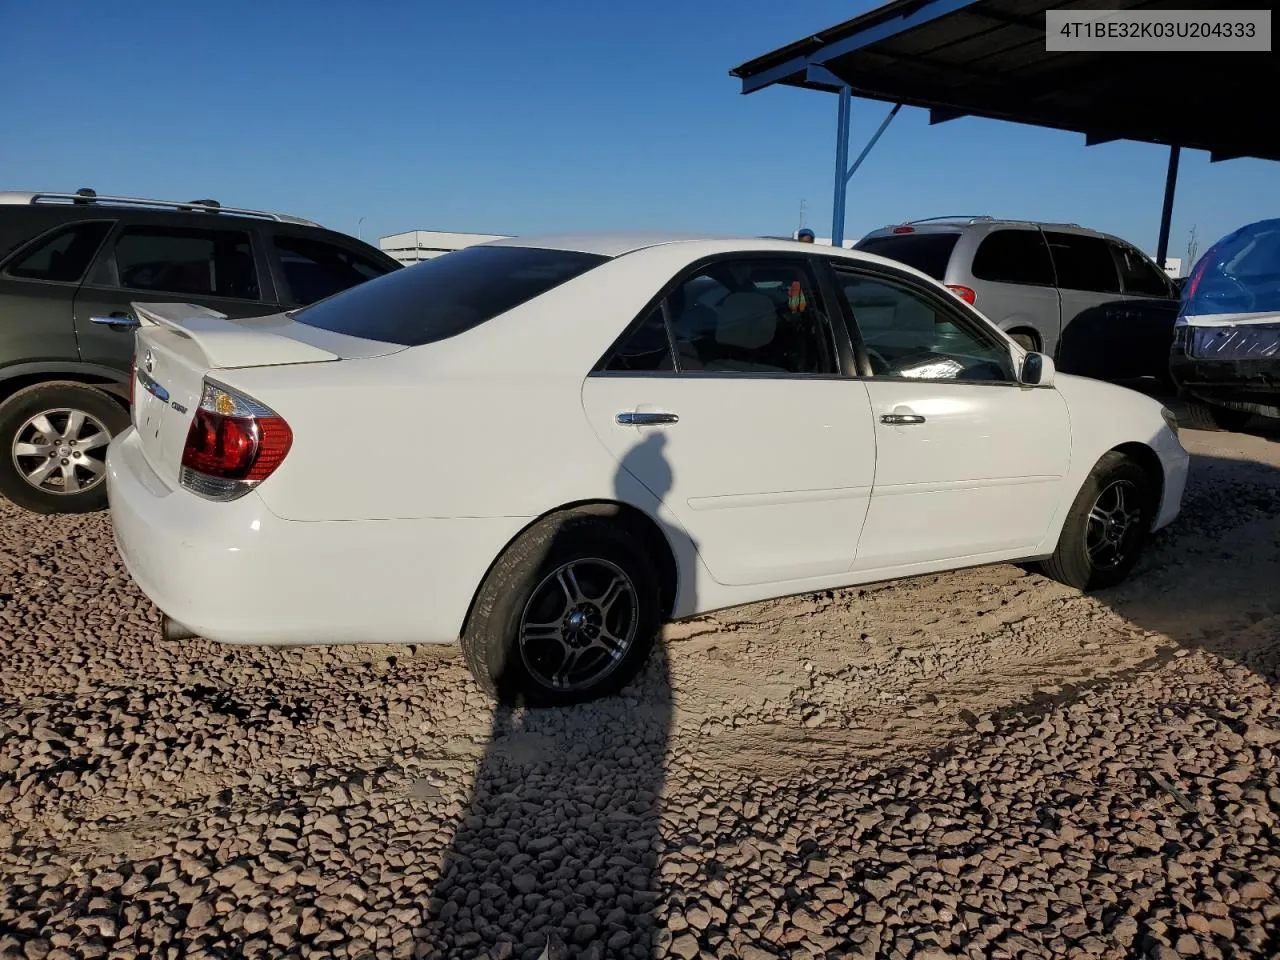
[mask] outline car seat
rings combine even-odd
[[[776,307],[768,296],[754,291],[740,291],[729,294],[718,307],[715,334],[715,357],[706,362],[706,369],[749,372],[785,372],[784,368],[760,362],[759,357],[763,349],[771,345],[777,332],[778,322]]]

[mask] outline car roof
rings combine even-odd
[[[1074,223],[1026,220],[1013,218],[974,217],[970,218],[940,218],[886,225],[868,232],[862,239],[886,236],[908,236],[912,234],[956,234],[995,227],[1006,228],[1051,229],[1058,232],[1076,233],[1084,235],[1110,236],[1097,230]],[[911,227],[910,232],[894,233],[904,227]]]
[[[777,252],[829,258],[870,264],[908,273],[934,286],[940,285],[936,279],[913,267],[888,257],[857,249],[805,243],[790,238],[727,236],[672,233],[585,233],[577,234],[511,237],[485,243],[477,246],[502,246],[571,251],[596,254],[612,258],[647,248],[676,243],[687,244],[690,261],[706,256],[731,256],[737,253],[750,254]]]
[[[734,239],[710,234],[651,231],[635,231],[631,232],[592,232],[514,236],[487,242],[486,246],[511,246],[570,251],[614,257],[649,247],[672,243]]]
[[[220,206],[216,201],[201,200],[187,201],[175,201],[133,197],[86,195],[56,192],[0,191],[0,207],[19,207],[73,211],[73,216],[82,216],[88,210],[106,210],[118,215],[122,209],[131,209],[141,211],[166,212],[186,215],[203,214],[248,217],[300,226],[321,227],[318,223],[310,219],[268,211]]]

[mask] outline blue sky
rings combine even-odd
[[[624,228],[700,230],[752,234],[791,232],[804,199],[807,224],[830,234],[836,97],[778,87],[743,97],[727,70],[745,60],[876,6],[873,2],[745,0],[473,2],[223,1],[217,3],[87,2],[70,4],[0,4],[0,28],[6,39],[0,82],[6,94],[0,138],[0,189],[76,189],[180,199],[203,198],[306,215],[341,230],[369,238],[415,228],[505,233]],[[1114,143],[1085,149],[1082,136],[967,118],[930,128],[924,111],[904,109],[851,183],[846,236],[909,218],[966,213],[1074,221],[1119,234],[1154,252],[1168,150],[1153,145]],[[1280,194],[1280,164],[1246,159],[1210,165],[1206,153],[1184,153],[1169,255],[1183,255],[1190,227],[1197,225],[1201,249],[1244,222],[1275,214]],[[887,112],[884,104],[854,101],[854,153]],[[1152,97],[1178,96],[1153,84]]]

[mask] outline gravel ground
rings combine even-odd
[[[557,712],[494,711],[470,682],[456,649],[389,647],[265,650],[158,640],[158,613],[136,592],[115,556],[107,516],[38,518],[0,505],[0,956],[50,960],[105,957],[539,957],[741,957],[1111,957],[1274,957],[1280,954],[1280,695],[1280,445],[1274,436],[1184,433],[1196,457],[1183,520],[1158,537],[1129,585],[1089,599],[1011,565],[752,605],[668,628],[665,649],[624,697]]]

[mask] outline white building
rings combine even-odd
[[[1182,275],[1182,258],[1168,258],[1167,256],[1164,266],[1165,271],[1169,277],[1176,278]],[[1153,255],[1152,259],[1154,262],[1155,258]]]
[[[416,230],[380,238],[378,242],[379,248],[403,264],[410,265],[439,256],[445,253],[493,240],[504,239],[505,235],[489,235],[483,234]]]

